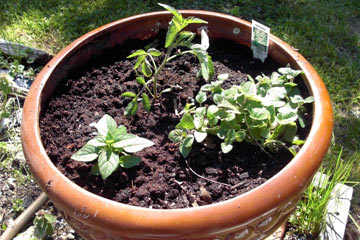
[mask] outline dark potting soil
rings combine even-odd
[[[222,153],[219,140],[215,137],[208,139],[208,145],[215,147],[209,148],[195,142],[186,164],[178,149],[178,145],[170,141],[168,137],[169,132],[174,129],[180,118],[175,112],[175,107],[180,112],[196,95],[204,81],[195,77],[200,67],[195,56],[185,55],[167,64],[158,80],[159,92],[171,86],[179,86],[183,89],[164,94],[160,99],[152,99],[151,112],[146,112],[140,107],[138,113],[131,117],[123,117],[124,109],[130,100],[119,95],[126,91],[138,92],[139,86],[136,82],[133,68],[135,60],[126,58],[132,50],[141,48],[154,40],[143,41],[131,40],[99,57],[92,59],[85,68],[72,70],[68,77],[59,84],[51,98],[47,102],[40,119],[41,137],[47,153],[58,169],[67,177],[88,191],[113,200],[130,205],[160,209],[173,209],[204,205],[229,199],[248,191],[262,184],[282,169],[293,158],[287,150],[282,149],[270,157],[256,146],[245,142],[235,144],[233,150],[227,154]],[[153,141],[155,145],[135,154],[143,160],[136,166],[129,169],[119,169],[104,181],[99,177],[89,173],[94,163],[77,162],[69,158],[94,136],[95,129],[88,124],[97,122],[104,114],[108,114],[116,120],[117,124],[125,125],[129,132]],[[247,74],[255,77],[260,74],[269,75],[280,67],[269,56],[264,63],[253,59],[251,50],[247,47],[235,44],[226,40],[219,39],[211,42],[209,53],[213,58],[216,74],[226,73],[230,75],[228,85],[240,83],[247,80]],[[203,179],[195,175],[191,170],[206,178],[230,185],[228,186]],[[303,140],[308,130],[302,128],[300,135]]]

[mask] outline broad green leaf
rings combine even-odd
[[[143,74],[147,77],[151,77],[152,73],[151,66],[149,62],[145,59],[142,63],[141,66],[141,70]]]
[[[294,95],[296,96],[290,97],[291,102],[296,103],[304,103],[304,99],[299,95]]]
[[[229,127],[227,125],[223,124],[221,124],[220,128],[217,132],[217,136],[221,139],[225,139],[228,131],[229,129]]]
[[[187,31],[183,31],[179,33],[177,40],[177,42],[181,43],[182,41],[184,45],[185,43],[186,45],[186,47],[195,36],[197,34]]]
[[[56,222],[56,217],[51,214],[47,213],[44,213],[44,217],[46,220],[48,222],[52,224]]]
[[[90,145],[97,147],[101,147],[106,146],[106,140],[104,136],[103,135],[99,135],[95,137],[95,138],[88,141],[87,144]]]
[[[216,112],[220,109],[215,105],[210,105],[207,110],[207,116],[210,120],[211,119],[215,118],[216,114],[215,116]]]
[[[227,80],[229,78],[229,74],[225,73],[227,74],[221,74],[217,76],[217,79],[223,81]]]
[[[206,93],[202,91],[199,91],[199,92],[196,96],[195,98],[197,102],[201,104],[205,102],[207,99]]]
[[[234,141],[236,137],[236,133],[234,129],[230,128],[227,133],[226,136],[225,141],[228,142],[232,142]]]
[[[230,152],[233,148],[233,146],[234,145],[230,144],[224,142],[222,143],[221,144],[221,148],[222,152],[226,154],[226,153]]]
[[[209,23],[201,19],[195,17],[189,16],[191,17],[187,17],[185,20],[186,23],[189,24],[205,24]]]
[[[223,99],[223,97],[219,94],[215,94],[213,97],[214,103],[216,104],[220,104]]]
[[[296,139],[297,140],[293,140],[292,143],[292,144],[297,145],[299,146],[304,144],[306,142],[304,140]]]
[[[150,112],[151,104],[150,106],[150,101],[148,95],[146,93],[142,93],[142,103],[145,110],[145,111]]]
[[[194,137],[193,135],[189,135],[185,137],[182,142],[183,143],[185,147],[190,148],[192,145],[194,141]]]
[[[192,116],[190,114],[186,113],[187,114],[184,114],[180,121],[180,126],[186,129],[192,130],[193,128],[194,130],[194,120]]]
[[[286,114],[280,113],[277,114],[277,119],[280,124],[284,125],[289,124],[296,121],[298,117],[296,113],[294,112],[290,112],[288,113],[284,113]]]
[[[195,129],[194,134],[195,140],[200,143],[200,142],[204,142],[202,141],[207,137],[207,133],[206,132],[196,131]]]
[[[246,136],[246,132],[243,130],[238,130],[240,131],[236,131],[235,136],[235,140],[238,142],[243,142],[241,141],[245,140]]]
[[[310,103],[314,102],[314,97],[312,96],[307,97],[304,101],[304,103]]]
[[[181,129],[174,129],[176,130],[172,130],[169,134],[168,136],[171,141],[176,142],[181,142],[182,138],[183,140],[184,135],[184,131]]]
[[[255,83],[251,82],[246,82],[242,84],[241,85],[241,90],[244,94],[248,96],[251,95],[256,95],[257,91]]]
[[[114,147],[119,148],[121,148],[125,151],[129,153],[134,153],[142,150],[147,147],[154,145],[155,144],[151,141],[147,139],[140,137],[134,137],[136,138],[131,138],[119,141],[119,142],[114,143]]]
[[[108,177],[116,170],[119,165],[119,156],[118,154],[111,151],[102,151],[99,156],[98,162],[99,170],[101,175],[104,180]]]
[[[181,29],[179,30],[176,25],[174,19],[170,22],[170,23],[167,33],[165,43],[165,48],[168,48],[172,44],[176,37],[179,31],[180,33]]]
[[[139,157],[135,156],[127,155],[125,156],[121,156],[119,160],[119,163],[121,167],[126,168],[130,168],[135,166],[141,161]]]
[[[195,114],[196,116],[200,116],[205,117],[206,113],[206,107],[198,107],[197,109],[196,107]]]
[[[287,142],[293,142],[295,136],[297,131],[297,126],[294,122],[286,125],[285,124],[285,128],[284,133],[282,139]]]
[[[126,57],[128,58],[132,58],[137,56],[146,55],[146,52],[144,50],[140,49],[141,50],[137,50],[128,56]]]
[[[195,129],[200,129],[202,126],[204,122],[204,121],[203,117],[195,117],[194,120],[194,125]]]
[[[142,55],[138,57],[133,69],[136,70],[137,70],[144,61],[146,57],[145,55]]]
[[[270,119],[271,116],[269,111],[267,109],[263,108],[251,108],[253,109],[249,109],[250,117],[255,120],[263,120]]]
[[[115,120],[110,116],[106,114],[96,123],[95,124],[91,124],[91,126],[94,126],[97,130],[100,135],[106,136],[107,133],[110,129],[110,131],[114,131],[117,128]]]
[[[180,152],[185,159],[189,154],[191,151],[191,147],[186,147],[183,142],[181,142],[179,148]]]
[[[146,83],[145,79],[141,76],[137,76],[139,77],[136,77],[136,81],[141,85],[145,85]]]
[[[89,162],[95,160],[97,157],[98,159],[98,149],[94,146],[87,144],[71,156],[71,159],[78,161],[85,162]]]
[[[126,116],[135,115],[138,109],[138,104],[136,96],[125,108],[124,115]]]
[[[181,22],[183,21],[183,18],[181,14],[174,8],[166,4],[159,3],[157,4],[164,8],[168,11],[172,13],[177,20]]]
[[[158,50],[154,48],[150,48],[147,52],[152,56],[153,56],[157,57],[163,55],[161,54],[163,53]]]
[[[291,147],[287,149],[293,154],[291,155],[296,156],[297,152],[296,151],[293,147]]]
[[[125,92],[121,94],[121,96],[126,97],[132,97],[130,98],[136,97],[136,94],[132,92]]]

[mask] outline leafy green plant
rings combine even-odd
[[[249,80],[239,85],[234,85],[228,89],[223,89],[222,84],[228,77],[227,73],[219,75],[217,80],[202,86],[195,99],[200,106],[195,108],[194,103],[188,104],[183,111],[183,115],[179,123],[174,130],[169,133],[169,137],[172,141],[180,143],[180,151],[185,158],[191,150],[194,139],[198,142],[203,142],[209,133],[217,136],[222,139],[221,148],[224,153],[228,153],[232,150],[234,142],[240,142],[244,140],[257,145],[265,151],[265,148],[274,150],[281,146],[286,148],[295,155],[297,151],[292,147],[288,147],[286,143],[300,145],[304,143],[296,137],[297,121],[301,127],[305,127],[305,122],[303,116],[305,109],[304,104],[313,102],[313,97],[303,98],[294,80],[301,72],[301,71],[291,69],[290,67],[281,68],[269,77],[264,75],[256,77],[256,81],[249,76]],[[208,98],[207,94],[209,91],[212,101],[205,106],[204,104]]]
[[[327,167],[321,166],[319,173],[321,174],[317,181],[313,181],[306,190],[303,197],[298,204],[294,213],[289,217],[289,222],[294,228],[293,232],[310,237],[311,235],[315,239],[317,239],[320,233],[325,230],[327,213],[327,206],[330,199],[334,197],[332,193],[336,185],[340,183],[343,184],[348,183],[348,179],[350,175],[353,164],[353,160],[348,161],[346,162],[341,159],[342,151],[339,152],[335,167]]]
[[[96,137],[88,142],[79,150],[70,157],[75,161],[90,162],[98,159],[98,162],[93,166],[92,171],[93,174],[100,174],[104,180],[112,174],[120,166],[124,168],[129,168],[137,165],[140,161],[139,157],[131,155],[130,153],[134,153],[139,151],[154,144],[152,141],[137,136],[133,134],[127,133],[125,126],[121,125],[117,127],[115,120],[109,115],[105,114],[98,122],[91,125],[96,128],[98,132]]]
[[[22,213],[20,212],[24,211],[24,205],[23,207],[24,201],[21,199],[16,199],[12,201],[12,209],[17,213]]]
[[[158,93],[157,84],[158,77],[165,64],[177,57],[188,53],[193,54],[197,57],[201,67],[199,74],[207,81],[211,80],[214,73],[213,63],[211,57],[208,55],[207,50],[209,46],[209,38],[204,30],[201,31],[201,44],[192,43],[192,41],[195,37],[195,33],[182,30],[190,24],[206,24],[207,22],[201,19],[193,17],[184,18],[177,10],[170,6],[158,3],[161,6],[173,14],[173,16],[168,29],[165,42],[165,47],[167,50],[160,65],[157,64],[154,58],[162,56],[162,52],[154,48],[150,48],[146,50],[141,49],[135,51],[127,57],[130,58],[137,57],[134,69],[138,75],[136,81],[144,87],[138,93],[128,92],[123,93],[122,96],[132,98],[132,100],[127,106],[125,110],[125,116],[133,115],[137,112],[138,106],[138,101],[141,95],[141,101],[145,110],[150,111],[151,104],[148,95],[144,92],[146,89],[153,98],[158,98],[163,93],[171,90],[171,88],[163,90],[160,94]],[[174,55],[171,55],[176,47],[184,47],[190,49],[185,51],[178,49]],[[148,86],[152,84],[152,91]]]
[[[44,237],[48,236],[50,237],[54,232],[54,228],[53,226],[56,221],[56,217],[49,213],[46,212],[42,210],[38,212],[35,217],[33,223],[35,227],[34,236],[34,240],[40,239],[44,239]]]
[[[10,113],[8,112],[6,108],[6,104],[8,101],[8,96],[12,89],[11,88],[8,78],[4,75],[0,75],[0,89],[2,97],[3,98],[2,101],[0,112],[0,120],[4,118],[9,117]]]

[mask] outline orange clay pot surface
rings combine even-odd
[[[261,186],[230,200],[210,205],[185,209],[167,210],[150,209],[131,206],[108,200],[86,191],[72,182],[57,170],[46,153],[40,137],[39,126],[39,116],[44,102],[53,92],[57,85],[73,67],[85,65],[91,56],[100,55],[104,49],[110,48],[132,38],[145,39],[155,36],[161,28],[166,29],[171,18],[171,14],[167,12],[152,12],[123,19],[96,29],[78,39],[64,49],[45,66],[34,82],[26,99],[23,111],[22,132],[23,151],[36,180],[75,231],[85,239],[99,240],[142,239],[254,239],[264,239],[283,223],[297,204],[302,192],[307,186],[320,165],[330,143],[333,124],[332,107],[328,93],[320,77],[306,59],[290,46],[271,34],[270,40],[269,53],[274,60],[283,65],[290,63],[291,67],[304,71],[303,78],[307,85],[310,93],[314,96],[313,121],[308,138],[300,151],[285,168]],[[251,24],[236,17],[212,12],[187,10],[180,12],[185,16],[195,16],[209,22],[206,26],[193,25],[191,31],[199,32],[205,27],[210,38],[225,38],[250,47]]]

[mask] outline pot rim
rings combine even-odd
[[[271,212],[276,205],[292,198],[294,192],[298,194],[305,188],[320,165],[323,158],[326,153],[330,143],[333,123],[332,108],[329,95],[323,82],[315,70],[306,59],[289,45],[271,34],[269,52],[275,54],[270,48],[276,48],[292,58],[297,69],[302,69],[310,92],[314,95],[313,120],[310,132],[304,144],[298,154],[277,174],[260,186],[246,193],[225,201],[195,208],[174,209],[170,210],[143,208],[120,203],[99,196],[85,190],[72,182],[61,173],[53,164],[46,153],[41,140],[39,126],[39,116],[41,105],[42,90],[45,85],[46,80],[50,77],[57,65],[61,63],[67,55],[83,46],[92,40],[103,31],[108,32],[118,25],[126,22],[137,21],[155,16],[169,18],[171,14],[164,11],[136,15],[113,22],[98,28],[82,36],[66,47],[51,60],[38,75],[31,88],[24,104],[22,126],[22,141],[25,155],[37,181],[41,187],[57,205],[73,212],[73,216],[82,221],[89,221],[91,225],[107,225],[118,226],[119,219],[126,218],[126,221],[121,221],[123,231],[129,231],[141,227],[155,233],[160,229],[164,230],[162,225],[175,220],[176,224],[169,232],[169,237],[180,229],[190,232],[194,231],[194,225],[200,224],[204,229],[209,227],[209,223],[214,226],[228,226],[233,223],[240,223],[262,214],[260,209],[266,209]],[[214,12],[198,10],[181,10],[181,14],[224,21],[230,21],[235,25],[246,27],[251,27],[250,23],[239,18],[224,14]],[[234,215],[222,214],[225,212],[232,212]],[[242,211],[233,211],[239,207]],[[37,164],[41,168],[36,170]],[[264,201],[264,194],[266,194],[266,201]]]

